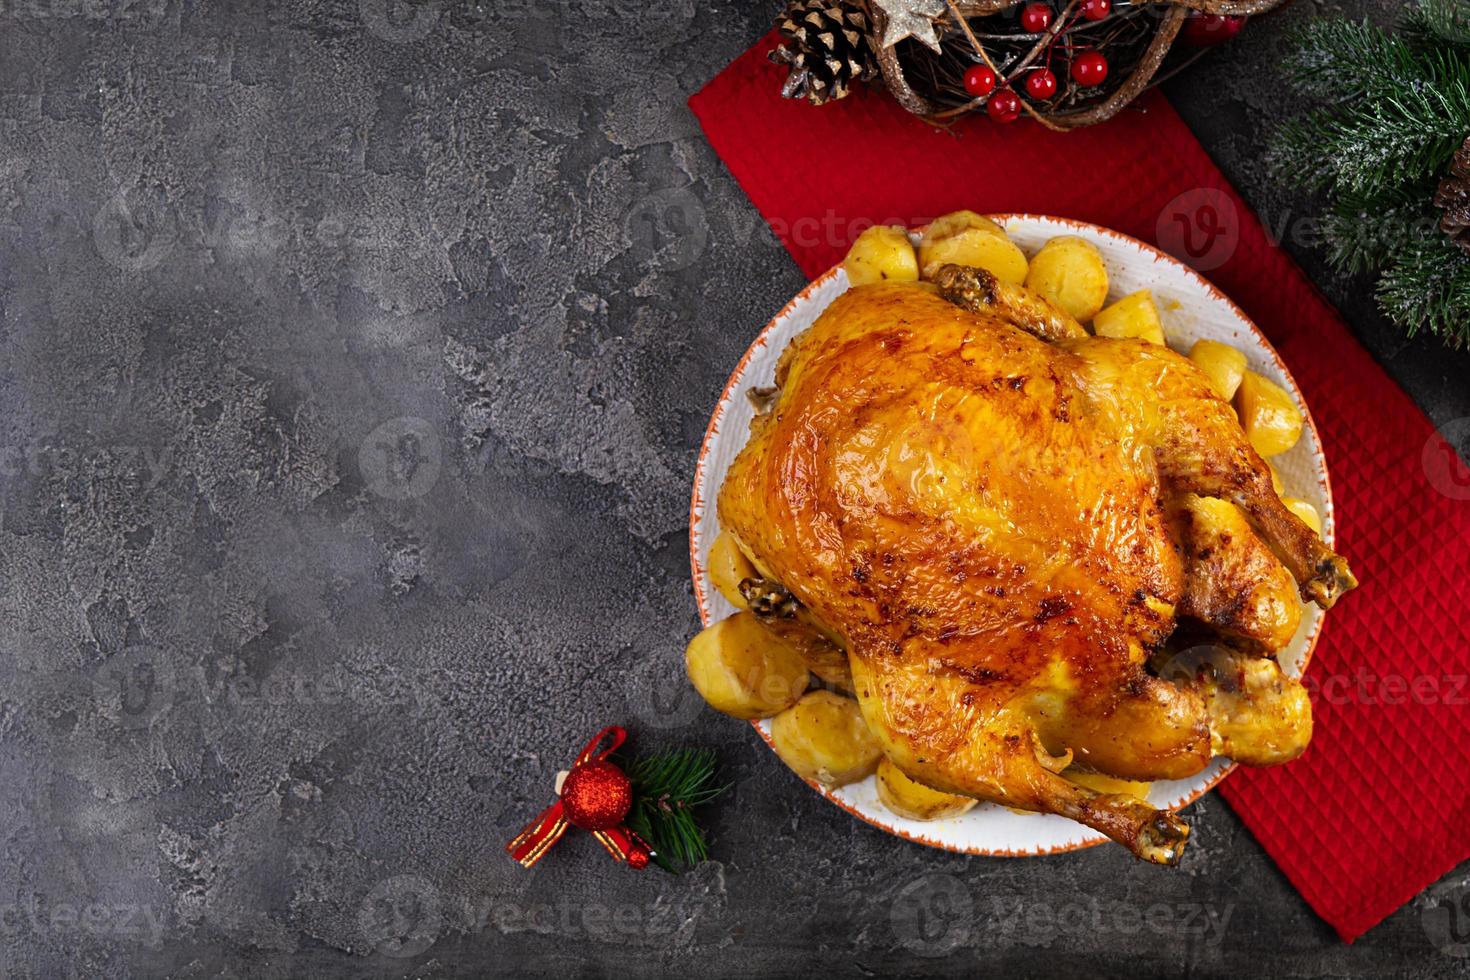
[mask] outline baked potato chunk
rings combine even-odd
[[[1234,397],[1246,370],[1247,360],[1243,352],[1227,344],[1207,339],[1195,342],[1188,356],[1206,375],[1221,398],[1228,401]]]
[[[741,581],[757,576],[757,571],[742,551],[732,535],[722,531],[711,546],[708,561],[708,570],[711,582],[723,597],[738,609],[746,609],[748,604],[738,587]]]
[[[1234,404],[1242,426],[1252,447],[1262,456],[1277,455],[1291,448],[1299,439],[1303,425],[1303,415],[1286,390],[1258,373],[1247,370],[1243,375],[1234,399]]]
[[[1089,241],[1075,236],[1059,236],[1048,241],[1031,260],[1024,282],[1027,287],[1043,296],[1077,320],[1083,322],[1090,320],[1102,309],[1108,295],[1109,283],[1107,272],[1100,253]]]
[[[915,281],[919,279],[919,268],[914,249],[905,230],[895,226],[875,225],[861,232],[850,248],[843,264],[851,285],[857,286],[886,281]]]
[[[878,797],[885,807],[899,816],[918,821],[930,821],[961,814],[972,808],[978,802],[972,798],[938,791],[913,780],[885,757],[879,760],[876,773]]]
[[[1315,507],[1309,502],[1303,499],[1294,497],[1282,497],[1282,504],[1312,529],[1321,538],[1323,527],[1321,518]]]
[[[981,227],[969,227],[960,229],[942,237],[927,240],[921,243],[919,251],[919,264],[925,279],[929,279],[945,264],[954,264],[984,269],[1006,283],[1019,284],[1025,280],[1027,273],[1027,261],[1023,252],[1003,234]]]
[[[1164,347],[1165,341],[1159,314],[1150,289],[1142,289],[1126,296],[1098,312],[1093,319],[1094,332],[1099,336],[1114,338],[1140,338]]]
[[[991,219],[970,210],[959,210],[942,215],[929,224],[923,234],[922,243],[929,243],[967,229],[986,230],[1004,237],[1006,233],[1003,227]]]
[[[857,702],[826,690],[816,690],[803,695],[796,704],[777,715],[772,722],[771,736],[776,751],[782,760],[800,776],[831,786],[840,786],[863,778],[873,772],[881,755],[879,744],[867,727]]]
[[[1152,784],[1148,782],[1132,781],[1093,772],[1078,770],[1069,768],[1061,774],[1069,781],[1104,794],[1123,794],[1145,801]]]
[[[686,670],[693,685],[710,706],[723,713],[746,720],[774,716],[798,701],[810,681],[808,668],[800,652],[762,626],[753,613],[744,611],[716,623],[697,634],[686,648]]]

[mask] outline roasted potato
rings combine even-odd
[[[1002,281],[1018,284],[1025,280],[1027,273],[1027,263],[1024,253],[1005,236],[985,228],[971,227],[958,230],[943,237],[921,243],[919,250],[919,264],[925,278],[931,278],[943,264],[954,264],[985,269]]]
[[[744,611],[716,623],[697,634],[686,648],[686,670],[693,685],[710,706],[733,717],[747,719],[770,717],[795,704],[806,689],[810,680],[807,665],[798,651],[762,626],[752,612]]]
[[[1074,236],[1060,236],[1048,240],[1031,260],[1024,284],[1081,322],[1090,321],[1102,308],[1108,295],[1109,285],[1106,269],[1098,250],[1084,239]]]
[[[1279,496],[1283,494],[1284,485],[1278,470],[1269,461],[1265,461],[1272,480],[1273,491]]]
[[[978,802],[973,798],[940,792],[915,781],[885,757],[877,763],[877,794],[885,807],[896,814],[913,820],[928,821],[963,814]]]
[[[1196,342],[1189,353],[1189,357],[1209,379],[1220,397],[1228,401],[1233,398],[1246,370],[1247,362],[1245,354],[1232,346],[1212,340],[1201,340]]]
[[[851,285],[856,286],[885,281],[915,281],[919,279],[919,269],[914,249],[905,230],[895,226],[875,225],[864,230],[850,247],[843,264]]]
[[[975,229],[986,230],[1002,236],[1006,234],[1003,227],[991,219],[970,210],[958,210],[938,217],[925,228],[921,243],[929,243],[967,229]]]
[[[1246,370],[1234,397],[1235,409],[1249,441],[1261,456],[1277,455],[1289,449],[1298,441],[1303,425],[1303,415],[1285,389],[1257,373]]]
[[[1312,504],[1305,500],[1293,497],[1283,497],[1282,502],[1288,509],[1305,523],[1321,538],[1322,532],[1322,523],[1321,518],[1316,509]]]
[[[1098,336],[1114,338],[1140,338],[1164,347],[1165,341],[1157,306],[1149,289],[1142,289],[1128,295],[1099,311],[1093,318],[1093,330]]]
[[[1152,783],[1126,780],[1098,773],[1069,769],[1061,774],[1069,781],[1100,793],[1111,794],[1126,794],[1145,801]]]
[[[787,765],[804,778],[812,779],[829,786],[838,786],[858,780],[873,772],[881,754],[878,742],[868,729],[856,701],[825,690],[807,692],[796,704],[777,715],[772,722],[771,735],[776,752]]]
[[[739,582],[757,575],[755,568],[740,549],[733,536],[726,532],[721,532],[711,546],[708,559],[708,570],[711,582],[724,598],[738,609],[746,609],[748,604],[739,591]]]

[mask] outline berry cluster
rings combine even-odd
[[[1026,70],[1023,84],[1027,95],[1034,102],[1045,102],[1055,97],[1060,86],[1052,65],[1058,61],[1067,64],[1069,74],[1078,86],[1090,88],[1103,84],[1108,75],[1108,61],[1100,51],[1075,46],[1068,32],[1079,20],[1100,21],[1108,17],[1111,10],[1111,0],[1083,0],[1066,22],[1053,31],[1054,9],[1048,1],[1036,0],[1022,6],[1019,15],[1020,27],[1028,34],[1037,35],[1050,34],[1041,63]],[[985,99],[986,112],[993,121],[1004,123],[1014,121],[1022,111],[1020,99],[1009,83],[1002,84],[990,63],[972,65],[963,76],[964,89],[975,99]]]

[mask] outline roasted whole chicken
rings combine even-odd
[[[718,519],[755,571],[740,587],[756,617],[809,652],[814,673],[853,695],[885,759],[922,786],[1024,810],[1060,814],[1100,831],[1150,862],[1177,863],[1189,834],[1184,820],[1130,795],[1087,789],[1062,774],[1086,770],[1128,780],[1175,779],[1198,773],[1217,754],[1256,766],[1288,761],[1302,752],[1311,734],[1310,704],[1300,683],[1284,675],[1272,657],[1296,632],[1303,598],[1326,608],[1356,584],[1347,564],[1277,498],[1269,468],[1248,441],[1231,408],[1192,361],[1156,343],[1094,336],[1042,296],[976,268],[946,264],[922,282],[883,282],[851,288],[783,352],[772,393],[718,494]],[[1180,623],[1212,641],[1179,657],[1170,643]]]

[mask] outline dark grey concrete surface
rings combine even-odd
[[[7,977],[284,977],[946,975],[1467,976],[1464,867],[1351,947],[1338,943],[1216,797],[1192,807],[1197,839],[1179,870],[1142,867],[1115,846],[1035,861],[969,859],[906,845],[855,822],[802,787],[741,724],[704,711],[681,679],[681,645],[697,624],[687,572],[686,493],[707,412],[752,332],[803,283],[787,255],[751,234],[757,216],[702,138],[684,100],[766,29],[775,3],[542,0],[398,9],[388,0],[212,3],[171,0],[0,0],[0,884],[0,975]],[[591,732],[612,719],[630,724],[641,747],[713,745],[733,788],[709,814],[714,860],[682,878],[616,867],[587,835],[572,835],[531,872],[510,863],[501,846],[550,797],[552,776]],[[1312,216],[1313,203],[1273,186],[1257,163],[1267,127],[1293,110],[1274,68],[1284,24],[1315,12],[1304,2],[1169,86],[1173,98],[1247,199],[1271,220]],[[1373,312],[1366,283],[1330,279],[1306,245],[1285,241],[1437,424],[1470,415],[1467,356],[1400,336]],[[668,200],[697,203],[687,228],[644,220]]]

